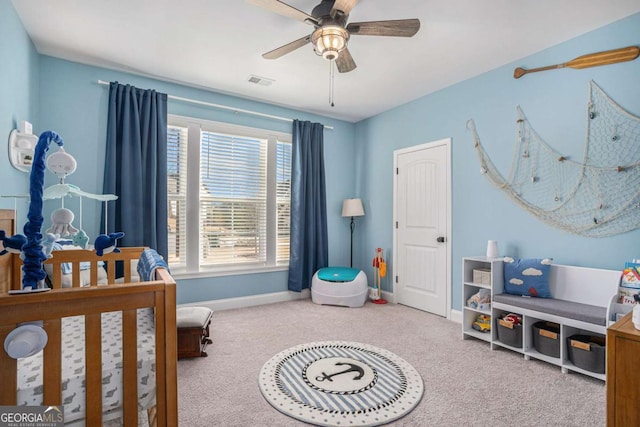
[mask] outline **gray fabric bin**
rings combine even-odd
[[[522,348],[522,325],[512,325],[514,328],[510,328],[506,325],[508,322],[501,323],[501,319],[496,319],[497,329],[497,336],[499,341],[509,346],[518,348]]]
[[[591,372],[605,374],[605,364],[606,352],[605,337],[600,335],[574,335],[567,338],[568,359],[577,367]]]
[[[552,357],[560,357],[560,325],[554,322],[540,321],[533,324],[533,347],[540,353]]]

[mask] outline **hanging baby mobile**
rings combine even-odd
[[[27,215],[28,220],[24,227],[24,235],[18,234],[8,238],[4,230],[0,230],[0,234],[4,247],[0,255],[8,253],[19,253],[23,261],[23,292],[27,291],[31,292],[49,289],[44,286],[45,273],[42,264],[51,254],[54,244],[63,240],[83,249],[89,249],[89,238],[82,228],[82,198],[84,197],[104,202],[106,211],[106,202],[117,199],[116,195],[104,195],[88,193],[71,184],[65,183],[65,178],[76,170],[77,162],[71,155],[65,152],[63,139],[55,132],[47,131],[41,134],[36,145],[30,176],[29,207]],[[125,233],[111,233],[96,237],[94,248],[98,256],[111,252],[119,252],[116,240],[123,237]],[[44,237],[41,231],[44,220],[42,214],[43,200],[62,199],[62,207],[51,212],[51,225],[45,232]],[[46,167],[59,178],[59,183],[44,189],[45,156],[51,142],[55,142],[60,148],[46,159]],[[80,196],[79,227],[75,227],[72,223],[75,219],[75,214],[69,209],[64,207],[64,199],[68,196]],[[104,229],[107,230],[107,220],[105,215]]]
[[[503,191],[516,203],[546,223],[574,234],[590,237],[605,237],[630,231],[640,227],[640,118],[630,114],[604,93],[601,88],[591,81],[586,115],[587,131],[583,159],[577,161],[555,150],[538,135],[525,116],[522,109],[518,106],[518,128],[516,146],[509,176],[506,180],[496,168],[482,146],[473,121],[469,120],[467,126],[472,132],[481,166],[480,170],[490,182]]]

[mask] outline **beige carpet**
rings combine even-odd
[[[211,331],[213,342],[207,349],[210,357],[182,360],[178,364],[179,421],[181,426],[293,426],[306,425],[275,410],[262,396],[258,387],[258,375],[263,364],[275,354],[294,345],[315,341],[338,340],[362,342],[389,350],[413,365],[422,376],[425,388],[422,400],[412,412],[390,426],[605,426],[605,384],[601,381],[578,374],[562,374],[559,367],[536,361],[525,361],[521,355],[505,350],[490,350],[487,343],[461,339],[460,325],[436,316],[403,306],[390,304],[381,306],[368,303],[362,308],[347,308],[315,305],[309,300],[296,301],[214,313]]]

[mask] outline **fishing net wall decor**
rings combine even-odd
[[[516,203],[546,223],[574,234],[590,237],[604,237],[623,233],[640,227],[640,118],[629,113],[603,92],[601,88],[591,80],[586,121],[587,131],[583,161],[575,161],[555,150],[539,136],[528,121],[521,108],[517,106],[518,118],[518,129],[516,146],[509,176],[506,180],[496,168],[482,146],[473,121],[469,119],[467,126],[472,132],[481,166],[481,171],[491,183],[502,190]]]

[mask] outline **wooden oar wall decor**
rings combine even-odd
[[[567,67],[569,68],[580,69],[597,66],[606,65],[634,60],[640,55],[640,48],[636,46],[629,46],[629,47],[583,55],[565,63],[530,69],[526,69],[518,67],[514,71],[514,78],[517,79],[526,74],[536,72]]]

